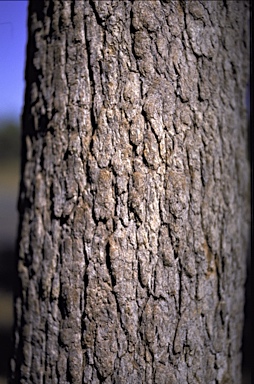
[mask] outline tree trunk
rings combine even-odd
[[[22,174],[19,203],[20,221],[15,336],[11,372],[11,383],[57,383],[174,384],[178,383],[237,384],[241,383],[241,345],[249,213],[248,195],[249,169],[247,157],[247,117],[245,109],[245,89],[248,78],[248,1],[115,0],[30,1],[26,78],[27,85],[23,118],[22,146]]]

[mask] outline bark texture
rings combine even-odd
[[[248,232],[248,203],[247,118],[244,105],[248,71],[248,2],[244,1],[104,0],[50,0],[38,1],[30,1],[26,78],[27,86],[23,122],[23,157],[19,207],[20,215],[18,270],[19,280],[16,301],[15,347],[11,366],[12,383],[175,384],[239,384],[241,380],[241,344],[243,316],[246,251]]]

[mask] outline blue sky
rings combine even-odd
[[[0,120],[10,118],[13,120],[19,121],[23,106],[24,88],[25,84],[24,80],[25,58],[27,34],[26,26],[27,18],[27,10],[28,0],[4,1],[0,0]]]

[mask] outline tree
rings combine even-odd
[[[248,2],[225,1],[117,0],[45,1],[30,1],[29,11],[25,106],[23,116],[22,151],[22,174],[19,203],[20,221],[18,247],[18,282],[16,298],[15,346],[11,364],[12,382],[27,383],[215,383],[241,383],[241,344],[249,215],[248,191],[249,171],[247,156],[247,117],[245,109],[245,89],[248,78]]]

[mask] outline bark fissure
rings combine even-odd
[[[241,41],[247,34],[247,25],[237,24],[238,15],[244,19],[248,9],[247,2],[228,2],[226,8],[222,2],[190,1],[94,0],[74,1],[46,0],[37,6],[31,2],[29,10],[29,39],[26,100],[23,118],[23,151],[22,180],[19,205],[20,215],[18,271],[20,282],[16,303],[15,350],[12,363],[12,382],[29,383],[162,383],[240,383],[240,375],[244,266],[248,221],[248,167],[246,145],[245,115],[242,99],[248,75],[247,48]]]

